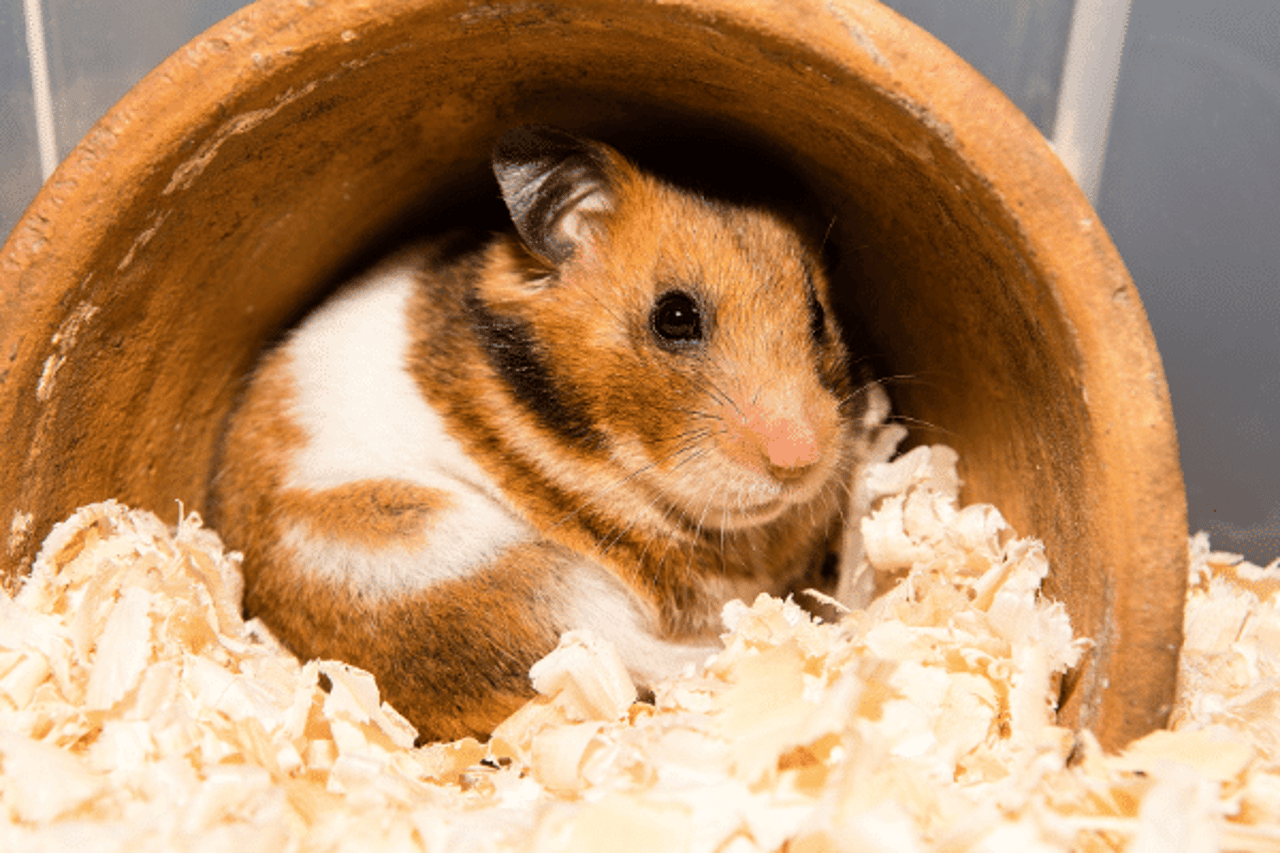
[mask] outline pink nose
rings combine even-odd
[[[811,425],[805,421],[786,417],[770,420],[761,419],[750,426],[751,430],[758,438],[769,464],[781,474],[798,473],[817,462],[819,457],[819,448],[817,438]]]

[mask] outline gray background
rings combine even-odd
[[[1124,45],[1096,206],[1138,285],[1162,354],[1174,404],[1193,530],[1209,530],[1216,548],[1240,551],[1259,563],[1280,556],[1280,0],[1133,0]],[[64,157],[99,115],[175,48],[245,3],[234,0],[43,0],[58,152]],[[1074,0],[893,0],[888,4],[940,38],[1005,91],[1047,137],[1053,138]],[[0,234],[7,235],[38,188],[41,180],[22,0],[0,0]]]

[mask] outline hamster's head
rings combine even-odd
[[[850,379],[846,349],[831,310],[823,271],[812,248],[784,220],[764,210],[731,205],[680,190],[640,171],[612,149],[553,128],[528,126],[508,132],[495,147],[493,167],[520,240],[511,239],[499,265],[484,276],[480,297],[491,316],[519,330],[545,380],[525,387],[526,404],[541,413],[545,427],[606,465],[665,512],[676,511],[702,526],[732,529],[759,524],[816,499],[842,496],[867,401]]]

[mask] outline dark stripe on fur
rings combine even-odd
[[[520,403],[537,418],[540,424],[551,431],[589,449],[600,449],[605,445],[604,436],[598,432],[585,412],[568,401],[555,383],[547,367],[539,356],[534,339],[525,323],[490,312],[473,290],[466,294],[465,306],[470,321],[492,366]]]

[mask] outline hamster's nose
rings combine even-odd
[[[771,474],[781,481],[790,481],[802,478],[819,459],[819,444],[813,426],[804,420],[787,417],[754,423],[752,432],[758,437]]]

